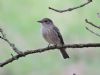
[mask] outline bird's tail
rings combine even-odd
[[[60,51],[64,59],[69,58],[69,56],[65,50],[65,48],[61,48]]]

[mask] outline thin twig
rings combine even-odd
[[[58,46],[59,47],[55,46],[51,46],[48,48],[49,47],[45,48],[38,49],[32,50],[28,50],[24,52],[22,53],[24,54],[20,54],[19,56],[19,54],[12,57],[8,59],[3,62],[0,63],[0,67],[2,67],[14,61],[19,59],[20,58],[30,54],[39,53],[52,50],[56,49],[65,48],[81,48],[94,47],[100,47],[100,43],[88,43],[86,44],[69,44],[62,47]],[[15,60],[15,58],[16,58],[16,59]]]
[[[87,2],[75,7],[69,8],[65,10],[61,10],[55,9],[51,7],[48,8],[57,12],[61,13],[74,10],[85,6],[86,5],[87,5],[92,2],[92,0],[88,0]]]
[[[85,22],[94,27],[100,29],[100,26],[98,26],[94,24],[86,19],[85,18]],[[87,30],[93,34],[100,37],[100,34],[97,33],[91,30],[87,27],[86,28]]]
[[[85,18],[85,22],[96,28],[100,29],[100,26],[98,26],[94,24],[91,22],[90,22],[86,19]]]
[[[93,34],[100,37],[100,34],[96,33],[88,28],[87,26],[86,28],[87,30]]]
[[[0,27],[0,32],[2,36],[0,36],[1,39],[8,43],[13,50],[18,54],[22,54],[24,52],[19,51],[17,47],[7,39],[6,35]]]

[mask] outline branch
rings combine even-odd
[[[74,10],[85,6],[86,5],[88,5],[91,1],[92,3],[92,0],[88,0],[87,2],[75,7],[69,8],[65,10],[61,10],[55,9],[51,7],[48,8],[52,10],[53,10],[57,12],[61,13]]]
[[[86,19],[85,18],[85,22],[94,27],[100,29],[100,27],[96,25],[91,22],[90,22]],[[100,37],[100,34],[96,33],[88,28],[87,26],[86,28],[87,30],[93,34]]]
[[[90,22],[86,19],[85,18],[85,22],[96,28],[100,29],[100,26],[98,26],[94,24],[91,22]]]
[[[95,47],[100,47],[100,43],[90,43],[86,44],[72,44],[66,45],[62,47],[58,46],[52,46],[45,48],[38,49],[32,50],[28,50],[24,52],[22,53],[24,54],[18,54],[14,56],[12,56],[12,57],[8,59],[3,62],[0,63],[0,67],[2,67],[14,61],[20,59],[18,58],[25,57],[27,55],[37,53],[39,53],[52,50],[56,49],[65,48],[82,48]]]
[[[86,28],[87,30],[93,34],[100,37],[100,34],[96,33],[88,28],[87,26]]]
[[[16,45],[12,43],[7,39],[6,35],[0,27],[0,32],[2,36],[0,36],[1,39],[8,43],[13,50],[14,51],[18,54],[24,54],[22,52],[18,50],[19,49],[15,46]]]

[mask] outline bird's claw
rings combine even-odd
[[[54,47],[57,47],[57,45],[54,45]]]
[[[50,42],[47,47],[48,49],[50,46]]]

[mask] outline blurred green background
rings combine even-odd
[[[100,31],[100,30],[96,29],[97,28],[92,27],[85,23],[84,19],[86,18],[90,21],[98,25],[100,24],[100,18],[97,17],[97,13],[100,12],[100,0],[95,0],[91,3],[84,7],[76,10],[70,11],[72,12],[58,13],[48,9],[49,6],[59,9],[65,9],[67,8],[76,6],[81,4],[82,3],[86,2],[86,0],[0,0],[0,28],[3,28],[4,32],[7,34],[7,38],[16,45],[19,49],[23,51],[31,49],[36,49],[46,47],[48,44],[43,38],[40,31],[41,27],[42,26],[38,23],[36,21],[46,17],[50,18],[54,21],[55,25],[59,28],[63,36],[64,40],[66,44],[81,43],[91,43],[100,42],[100,37],[98,37],[94,35],[85,29],[85,26],[87,26],[91,29],[99,33]],[[50,51],[45,52],[38,54],[29,55],[24,58],[22,58],[9,64],[2,68],[0,68],[0,75],[73,75],[73,73],[76,73],[78,75],[100,75],[100,48],[86,48],[82,49],[67,49],[68,54],[70,55],[70,59],[68,59],[64,60],[61,56],[60,52],[58,50]],[[11,57],[11,53],[15,55],[15,54],[11,49],[7,43],[0,39],[0,60],[1,62],[5,60],[6,59]]]

